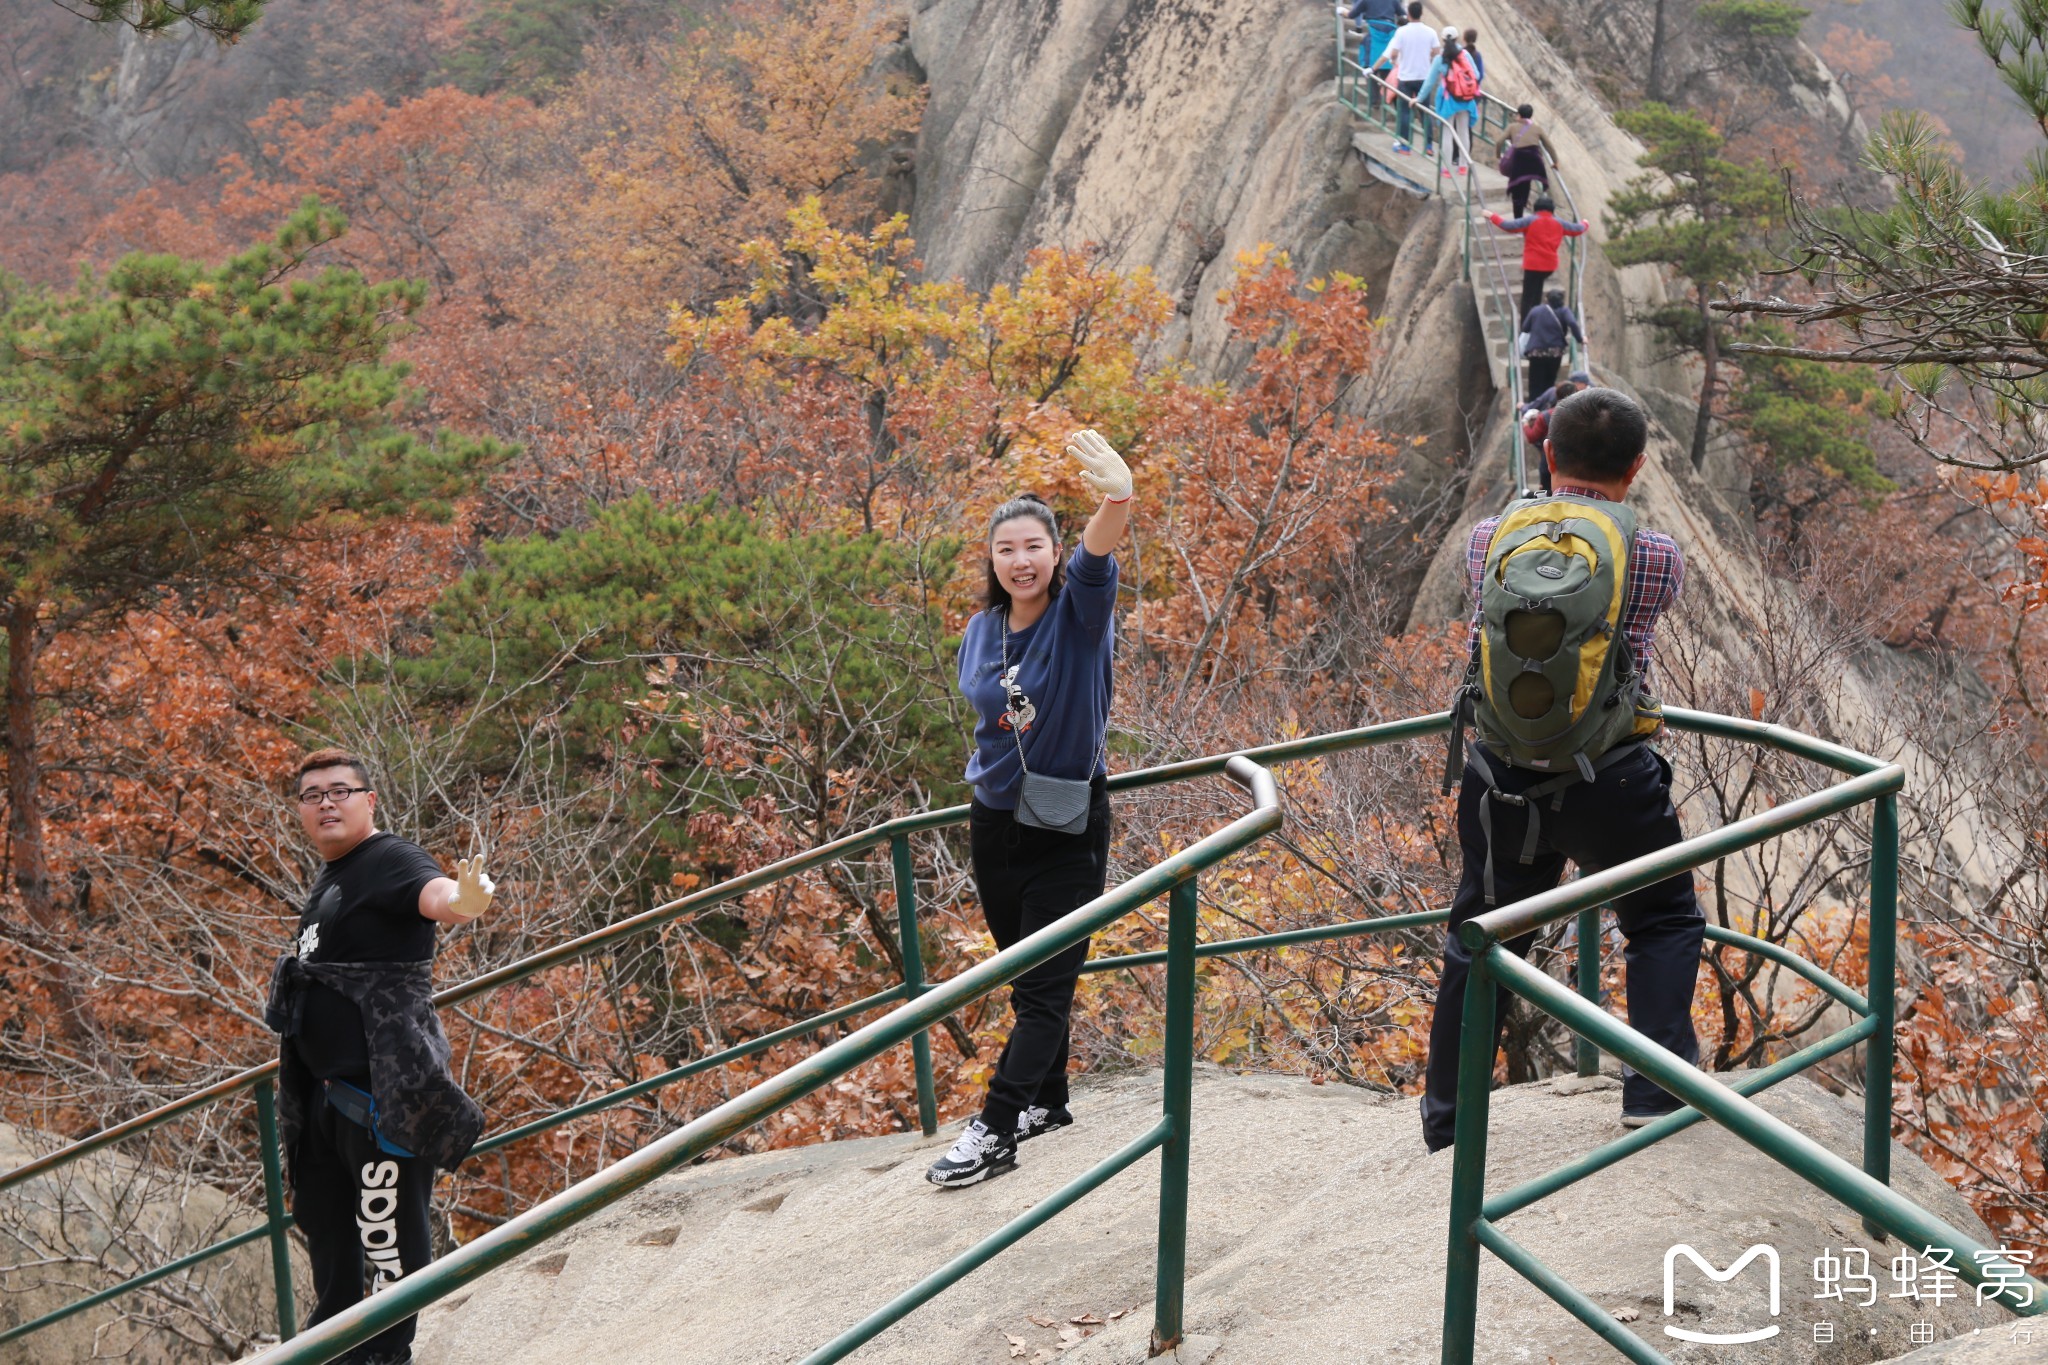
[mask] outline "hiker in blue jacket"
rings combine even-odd
[[[1359,65],[1369,71],[1382,57],[1392,36],[1403,20],[1402,0],[1354,0],[1346,13],[1347,21],[1364,31],[1359,50]],[[1378,81],[1369,81],[1370,106],[1376,110],[1382,98]]]
[[[1564,290],[1553,288],[1546,291],[1543,302],[1530,309],[1523,318],[1519,349],[1527,364],[1527,378],[1524,394],[1540,394],[1553,387],[1570,339],[1575,338],[1583,345],[1585,339],[1580,322],[1566,303]]]
[[[989,522],[984,608],[969,621],[960,646],[957,680],[977,720],[966,779],[973,787],[969,834],[973,874],[985,921],[998,949],[1008,948],[1104,893],[1111,831],[1106,761],[1118,568],[1113,552],[1130,522],[1132,474],[1117,452],[1096,432],[1084,430],[1069,438],[1067,453],[1102,501],[1065,562],[1053,509],[1031,494],[998,506]],[[926,1177],[942,1188],[974,1184],[1015,1167],[1019,1143],[1074,1122],[1068,1107],[1069,1018],[1079,973],[1088,953],[1085,941],[1021,975],[1010,986],[1015,1025],[994,1070],[983,1109]]]
[[[1465,52],[1456,29],[1447,26],[1441,33],[1442,46],[1425,79],[1419,98],[1424,107],[1432,107],[1448,128],[1451,164],[1442,170],[1443,177],[1468,174],[1471,124],[1479,101],[1479,74],[1472,54]],[[1436,123],[1428,120],[1426,152],[1433,150],[1436,142]]]

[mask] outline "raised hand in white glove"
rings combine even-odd
[[[495,883],[484,872],[484,854],[480,852],[473,858],[458,860],[455,890],[447,903],[447,911],[451,916],[466,921],[473,921],[488,910],[495,892]]]
[[[1083,429],[1070,436],[1065,451],[1080,467],[1081,479],[1105,498],[1114,502],[1126,501],[1133,495],[1132,475],[1126,463],[1110,444],[1092,429]]]

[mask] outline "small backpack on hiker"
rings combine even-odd
[[[1461,101],[1472,101],[1478,98],[1481,86],[1480,79],[1467,54],[1461,52],[1447,69],[1443,81],[1445,89],[1453,99]]]
[[[1518,794],[1502,791],[1484,751],[1469,755],[1492,799],[1479,804],[1487,845],[1484,885],[1486,904],[1495,904],[1491,802],[1527,807],[1529,818],[1519,862],[1533,861],[1540,829],[1539,801],[1548,798],[1553,813],[1561,808],[1564,791],[1627,755],[1630,741],[1657,733],[1663,724],[1660,704],[1646,692],[1622,624],[1628,563],[1636,529],[1635,512],[1625,504],[1563,493],[1519,502],[1502,517],[1489,542],[1483,571],[1478,642],[1453,706],[1450,751],[1442,789],[1448,794],[1462,775],[1465,760],[1464,725],[1472,721],[1493,757],[1517,767],[1560,773]]]

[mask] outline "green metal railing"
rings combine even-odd
[[[1577,1070],[1593,1074],[1602,1045],[1693,1105],[1513,1190],[1486,1198],[1482,1185],[1486,1103],[1461,1092],[1446,1299],[1445,1361],[1470,1360],[1478,1248],[1486,1245],[1575,1313],[1586,1303],[1496,1226],[1517,1210],[1709,1116],[1764,1146],[1861,1212],[1875,1233],[1888,1229],[1968,1253],[1975,1245],[1887,1191],[1892,1061],[1898,769],[1834,745],[1757,722],[1668,708],[1672,728],[1774,747],[1856,775],[1852,781],[1477,919],[1464,932],[1486,937],[1474,966],[1563,1020],[1577,1035]],[[1252,813],[1013,949],[936,988],[921,981],[908,835],[964,821],[964,806],[909,816],[745,875],[444,992],[444,1004],[516,979],[599,944],[886,841],[892,846],[907,972],[920,978],[487,1140],[479,1149],[511,1141],[886,1002],[907,1001],[889,1015],[440,1261],[365,1304],[263,1357],[276,1363],[327,1359],[650,1180],[711,1147],[878,1053],[920,1037],[949,1013],[1161,893],[1169,897],[1167,949],[1090,961],[1084,973],[1167,966],[1167,1104],[1161,1121],[1090,1172],[812,1354],[812,1362],[839,1359],[1151,1151],[1164,1150],[1155,1331],[1167,1342],[1179,1332],[1184,1261],[1189,1059],[1176,1040],[1192,1037],[1194,961],[1420,927],[1445,921],[1447,910],[1398,915],[1203,943],[1193,941],[1194,874],[1265,834],[1267,777],[1232,765],[1270,765],[1443,733],[1447,712],[1115,775],[1110,789],[1124,791],[1224,774],[1249,784],[1262,803]],[[1709,939],[1770,958],[1858,1014],[1858,1022],[1726,1088],[1665,1054],[1597,1009],[1600,974],[1599,906],[1619,894],[1868,801],[1876,801],[1867,997],[1779,945],[1710,924]],[[266,1223],[10,1332],[5,1340],[263,1237],[271,1240],[281,1334],[290,1336],[292,1305],[268,1068],[258,1068],[0,1177],[8,1185],[241,1088],[254,1088],[266,1154]],[[1865,1044],[1865,1152],[1861,1172],[1782,1131],[1743,1098],[1859,1043]],[[1576,915],[1577,995],[1502,953],[1501,942]],[[1579,1317],[1636,1360],[1662,1359],[1598,1312]],[[1492,1009],[1492,992],[1468,986],[1467,1009]],[[1491,1075],[1490,1063],[1461,1070],[1469,1088]],[[921,1103],[921,1128],[936,1132],[936,1114]],[[1490,1023],[1466,1038],[1491,1037]]]
[[[886,844],[890,847],[905,981],[890,989],[845,1004],[479,1141],[471,1154],[482,1155],[889,1004],[919,998],[925,991],[917,899],[910,838],[965,822],[968,807],[956,806],[898,818],[661,905],[437,993],[434,1003],[444,1009],[787,878]],[[278,1140],[274,1103],[277,1063],[271,1060],[0,1174],[0,1191],[45,1175],[208,1106],[251,1093],[263,1161],[264,1222],[0,1332],[1,1346],[267,1236],[270,1246],[279,1338],[289,1339],[296,1329],[288,1231],[292,1223],[277,1165]],[[1265,747],[1253,753],[1281,762],[1429,733],[1431,717]],[[1118,791],[1221,775],[1231,755],[1218,755],[1110,777],[1109,788]],[[912,1038],[920,1127],[927,1136],[936,1133],[938,1120],[928,1032],[920,1030]]]
[[[1223,774],[1253,796],[1253,810],[1048,926],[607,1168],[257,1358],[268,1365],[329,1360],[504,1263],[844,1075],[1162,896],[1169,900],[1165,1099],[1162,1120],[1101,1163],[807,1356],[807,1365],[837,1361],[1155,1149],[1162,1153],[1154,1340],[1159,1349],[1170,1348],[1181,1336],[1192,1066],[1197,875],[1280,827],[1283,818],[1271,773],[1242,755],[1222,759]]]
[[[1473,920],[1462,932],[1475,951],[1474,978],[1467,991],[1446,1280],[1443,1361],[1463,1365],[1473,1359],[1479,1247],[1490,1248],[1632,1360],[1663,1359],[1499,1230],[1501,1219],[1706,1117],[1722,1123],[1863,1214],[1868,1227],[1951,1249],[1981,1278],[1976,1243],[1888,1189],[1897,837],[1894,806],[1902,769],[1772,725],[1669,708],[1673,728],[1774,747],[1856,775],[1847,782]],[[1084,972],[1167,966],[1165,1113],[1160,1123],[805,1358],[808,1365],[841,1359],[1156,1148],[1163,1151],[1153,1346],[1162,1351],[1178,1339],[1183,1316],[1194,965],[1198,959],[1428,925],[1448,918],[1444,911],[1379,918],[1199,944],[1194,941],[1194,875],[1263,835],[1264,793],[1256,811],[1012,949],[991,959],[362,1304],[259,1358],[267,1365],[301,1365],[324,1360],[435,1301],[754,1123],[1161,894],[1169,895],[1168,948],[1089,962]],[[1773,959],[1859,1015],[1858,1022],[1726,1087],[1660,1049],[1597,1007],[1599,960],[1598,906],[1613,898],[1874,800],[1869,992],[1860,994],[1782,946],[1709,925],[1710,939]],[[1488,1097],[1495,980],[1566,1023],[1582,1041],[1579,1069],[1594,1070],[1602,1046],[1692,1105],[1524,1185],[1487,1199],[1483,1182]],[[1751,1105],[1745,1097],[1859,1043],[1865,1045],[1865,1152],[1860,1171]],[[1111,784],[1126,789],[1210,774],[1230,763],[1246,783],[1253,759],[1275,763],[1445,731],[1449,714],[1438,714],[1123,775]],[[1530,967],[1500,945],[1577,915],[1577,993]],[[2028,1283],[1999,1282],[2006,1306],[2032,1313],[2048,1307],[2048,1285],[2030,1306],[2017,1301]]]
[[[1984,1286],[2015,1312],[2031,1315],[2048,1311],[2048,1285],[1987,1275],[1979,1243],[1889,1189],[1898,863],[1897,795],[1904,783],[1902,767],[1760,722],[1673,710],[1666,715],[1677,728],[1762,743],[1851,775],[1849,780],[1625,864],[1590,874],[1534,897],[1474,917],[1458,931],[1473,955],[1462,1020],[1441,1359],[1445,1365],[1468,1365],[1474,1359],[1480,1249],[1492,1251],[1627,1358],[1650,1365],[1669,1365],[1668,1360],[1500,1230],[1502,1219],[1699,1121],[1710,1118],[1860,1214],[1868,1233],[1950,1251],[1960,1277]],[[1798,974],[1860,1017],[1855,1023],[1727,1086],[1598,1009],[1597,920],[1600,904],[1866,803],[1872,804],[1867,993],[1859,994],[1784,947],[1715,926],[1706,927],[1710,940],[1761,954]],[[1580,1068],[1603,1047],[1688,1106],[1511,1190],[1487,1198],[1485,1176],[1498,984],[1565,1024],[1582,1042]],[[1749,1097],[1857,1043],[1865,1045],[1863,1150],[1860,1170],[1751,1103]],[[1579,972],[1577,993],[1527,964],[1507,946],[1572,915],[1578,916]]]

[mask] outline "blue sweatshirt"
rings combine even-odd
[[[1008,657],[1018,686],[1034,712],[1021,738],[1031,772],[1079,780],[1107,771],[1098,761],[1112,700],[1113,615],[1119,572],[1114,556],[1097,556],[1078,545],[1068,560],[1062,591],[1034,624],[1008,636]],[[983,806],[1013,811],[1022,775],[1017,744],[1005,716],[1009,701],[1002,683],[1002,613],[985,609],[969,621],[959,649],[958,687],[976,712],[975,745],[965,775]]]

